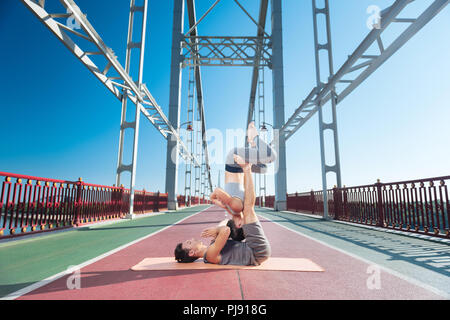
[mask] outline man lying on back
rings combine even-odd
[[[214,239],[209,246],[204,245],[202,241],[194,239],[187,240],[177,245],[175,251],[175,258],[178,262],[183,263],[193,262],[199,258],[203,258],[205,263],[209,263],[227,265],[259,265],[270,257],[271,253],[271,248],[256,214],[254,210],[255,198],[256,200],[251,172],[251,165],[247,163],[240,157],[236,155],[234,160],[242,167],[244,174],[244,189],[245,189],[242,228],[245,239],[245,242],[229,239],[231,231],[229,226],[225,225],[226,220],[221,222],[218,226],[203,230],[201,236],[206,238],[211,237]]]

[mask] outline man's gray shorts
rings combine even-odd
[[[252,223],[248,224],[244,224],[242,227],[248,248],[249,246],[252,250],[258,264],[260,264],[269,258],[271,254],[271,248],[269,243],[265,235],[261,225],[259,221]]]

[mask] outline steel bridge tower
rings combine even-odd
[[[259,74],[262,68],[268,67],[272,70],[273,84],[273,126],[275,131],[280,130],[284,123],[284,86],[282,32],[282,15],[281,0],[271,0],[272,15],[272,36],[267,35],[265,28],[269,0],[261,0],[258,21],[253,18],[239,1],[235,0],[236,3],[252,21],[256,26],[256,36],[235,37],[231,36],[215,37],[198,35],[197,26],[216,6],[221,0],[216,1],[197,22],[194,0],[186,0],[190,28],[187,32],[183,33],[184,5],[184,0],[174,0],[171,77],[169,109],[169,121],[174,124],[179,124],[181,76],[182,67],[194,66],[196,70],[196,77],[197,93],[199,97],[199,105],[203,107],[200,74],[200,66],[241,66],[253,68],[252,85],[250,96],[249,119],[253,118],[255,103],[255,98]],[[275,177],[276,210],[284,210],[286,206],[286,154],[284,136],[280,136],[276,144],[278,154]],[[167,149],[166,172],[166,191],[169,195],[169,208],[173,210],[176,206],[175,196],[177,185],[177,177],[178,163],[171,158],[172,151],[176,146],[176,141],[169,141]],[[205,195],[201,176],[208,172],[208,162],[206,158],[202,165],[199,192],[202,196]],[[203,147],[204,154],[207,158],[207,149]],[[224,49],[231,49],[231,54]],[[247,54],[250,50],[254,54]]]
[[[212,191],[211,175],[209,161],[201,73],[201,66],[245,66],[253,69],[247,123],[254,119],[256,94],[261,71],[268,67],[272,72],[273,110],[273,145],[277,150],[278,158],[275,164],[275,210],[286,210],[286,141],[293,135],[318,111],[324,208],[324,217],[327,218],[327,172],[335,173],[337,185],[341,187],[341,179],[337,125],[337,106],[449,4],[450,0],[415,1],[411,0],[393,0],[392,5],[379,12],[378,20],[368,34],[338,70],[334,72],[332,49],[329,0],[324,0],[324,7],[318,7],[316,1],[312,0],[314,31],[314,51],[316,59],[316,85],[285,123],[283,57],[282,0],[271,0],[271,36],[265,30],[269,0],[260,0],[259,18],[255,20],[238,0],[233,0],[256,26],[256,36],[231,37],[198,36],[197,26],[222,0],[216,0],[208,10],[197,21],[194,0],[174,0],[169,107],[168,118],[143,81],[144,59],[148,0],[130,0],[129,22],[125,68],[121,65],[114,52],[103,40],[74,0],[20,0],[79,61],[86,68],[121,102],[122,108],[116,176],[116,185],[122,184],[121,173],[130,171],[130,204],[128,217],[132,218],[140,119],[143,115],[167,141],[166,166],[166,188],[169,209],[177,209],[177,176],[179,155],[192,165],[185,175],[192,173],[192,166],[200,169],[198,193],[203,196]],[[194,75],[197,107],[198,131],[201,151],[194,153],[191,138],[187,147],[179,135],[180,123],[181,69],[188,66]],[[334,164],[328,164],[325,155],[325,130],[331,130],[333,135]],[[123,164],[125,130],[133,130],[131,163]],[[327,102],[331,108],[332,120],[328,123],[324,121],[323,112]],[[63,22],[69,18],[75,20],[80,29],[75,30]],[[183,33],[186,2],[190,29]],[[129,122],[126,118],[127,108],[132,104],[135,108],[133,117]],[[328,65],[328,79],[322,77],[321,70],[324,63]],[[406,27],[399,32],[391,27],[397,23]],[[319,43],[319,34],[325,34],[326,43]],[[320,60],[320,51],[326,51],[326,61]],[[141,24],[137,41],[134,27]],[[137,61],[130,58],[136,50],[139,54]],[[324,17],[325,24],[319,25],[318,17]],[[385,37],[385,30],[392,30],[394,34]],[[404,10],[411,6],[416,6],[415,10]],[[132,70],[138,73],[134,78],[131,74]],[[141,23],[134,24],[139,18]]]

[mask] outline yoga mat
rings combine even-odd
[[[157,258],[146,258],[130,269],[134,271],[179,270],[227,269],[265,270],[288,271],[311,272],[323,272],[325,270],[310,260],[303,258],[286,258],[272,257],[267,260],[258,266],[219,265],[207,263],[203,263],[203,259],[199,259],[192,263],[179,263],[172,257],[159,257]]]

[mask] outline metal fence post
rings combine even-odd
[[[123,184],[121,184],[120,187],[120,204],[119,217],[122,217],[122,213],[124,212],[128,212],[128,208],[124,210],[123,208],[126,203],[124,203],[124,199],[125,189]]]
[[[377,189],[377,206],[378,218],[378,222],[377,226],[382,227],[384,226],[384,217],[383,213],[384,213],[383,207],[382,196],[382,185],[379,178],[378,180],[377,178],[377,182],[375,185]]]
[[[345,185],[344,184],[343,189],[342,198],[343,202],[342,206],[341,217],[342,220],[348,220],[347,213],[347,190]]]
[[[76,207],[75,214],[74,223],[77,227],[80,223],[80,218],[82,206],[82,200],[83,184],[81,176],[78,180],[78,181],[76,184],[77,188],[76,193]]]
[[[146,199],[147,201],[146,195],[146,191],[147,190],[143,189],[142,201],[141,206],[142,210],[141,208],[141,213],[144,213],[146,210]]]
[[[156,194],[156,200],[154,204],[154,212],[159,212],[159,203],[160,197],[160,193],[159,190]]]
[[[340,189],[336,186],[334,186],[333,191],[334,210],[334,220],[339,220],[341,215],[342,206],[342,202],[341,189]]]

